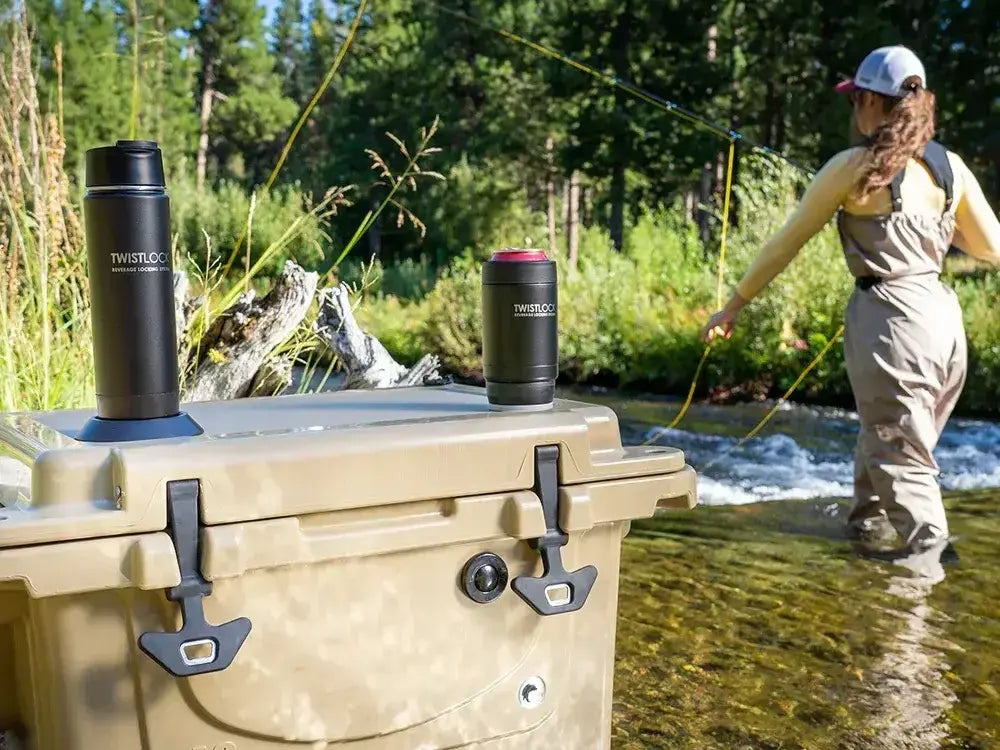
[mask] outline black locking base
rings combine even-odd
[[[540,497],[546,524],[547,534],[529,543],[541,555],[543,566],[543,576],[536,578],[523,576],[515,578],[511,583],[513,590],[537,612],[544,616],[576,611],[583,607],[596,580],[598,572],[595,566],[586,566],[576,571],[569,572],[564,567],[561,556],[561,548],[568,543],[568,535],[559,528],[558,462],[559,446],[540,446],[535,449],[535,481],[534,492]],[[567,593],[565,597],[549,597],[550,592]]]
[[[134,441],[196,436],[203,434],[203,429],[186,413],[182,412],[174,416],[146,419],[122,420],[93,417],[85,424],[76,437],[80,442],[96,442],[101,443]]]
[[[199,572],[199,504],[200,484],[196,479],[167,482],[167,502],[168,526],[175,548],[179,565],[181,580],[179,585],[167,590],[167,598],[180,604],[182,616],[182,628],[176,633],[146,632],[137,639],[140,649],[174,676],[185,677],[225,670],[231,663],[251,631],[251,621],[245,617],[217,626],[210,625],[205,619],[202,600],[212,593],[212,584],[204,579]]]

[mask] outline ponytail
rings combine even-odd
[[[935,97],[933,93],[923,88],[918,78],[907,79],[904,85],[906,92],[901,98],[883,97],[887,118],[871,139],[868,147],[869,159],[860,176],[855,191],[855,197],[862,199],[880,189],[888,187],[894,178],[906,165],[909,160],[922,154],[928,142],[933,138],[935,130]]]

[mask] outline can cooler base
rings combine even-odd
[[[203,429],[186,413],[182,412],[168,417],[145,419],[119,420],[94,417],[85,424],[76,437],[80,442],[123,442],[196,436],[203,434]]]

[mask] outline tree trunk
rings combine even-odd
[[[625,164],[619,161],[614,164],[610,191],[611,211],[609,231],[615,250],[621,252],[624,238],[624,214],[625,192]]]
[[[575,272],[578,266],[579,246],[579,228],[580,194],[579,175],[578,171],[572,171],[569,186],[567,232],[569,267],[571,272]]]
[[[563,181],[562,190],[561,220],[564,230],[568,230],[569,224],[569,204],[571,180],[568,179]]]
[[[710,62],[715,62],[717,58],[718,36],[718,26],[714,24],[709,27],[707,35],[707,60]]]
[[[556,218],[555,213],[556,207],[554,161],[554,141],[553,136],[549,135],[546,140],[547,164],[546,189],[546,206],[547,226],[549,257],[554,261],[557,257],[556,232]]]
[[[627,111],[631,102],[621,87],[615,87],[615,109],[620,118],[619,123],[615,130],[612,148],[612,175],[610,191],[611,212],[609,224],[609,231],[613,245],[617,251],[621,251],[624,238],[624,212],[626,193],[625,177],[626,167],[631,155],[631,147]],[[611,41],[614,70],[618,77],[624,79],[629,78],[628,48],[632,21],[631,0],[625,0],[623,7],[617,19]]]
[[[787,130],[786,118],[784,110],[784,98],[779,96],[776,105],[777,127],[775,137],[774,148],[779,151],[783,151],[785,147]]]
[[[201,94],[200,127],[200,131],[197,154],[196,169],[196,189],[199,193],[203,190],[206,176],[207,160],[209,138],[208,129],[215,92],[213,87],[206,82],[214,77],[213,66],[209,65],[205,69],[206,83]]]
[[[710,162],[706,162],[702,168],[699,190],[698,226],[700,239],[703,249],[704,257],[709,257],[710,223],[709,207],[711,198],[712,176],[712,166]]]
[[[216,92],[215,87],[217,73],[216,46],[208,40],[206,33],[202,30],[203,37],[201,45],[202,87],[200,98],[200,126],[196,165],[196,188],[200,193],[203,189],[206,176],[209,141],[209,124]],[[222,0],[210,0],[202,13],[202,23],[210,23],[212,18],[216,17],[215,9]]]

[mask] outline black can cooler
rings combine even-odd
[[[169,208],[161,153],[155,141],[118,141],[115,145],[86,151],[85,229],[88,254],[98,418],[85,427],[79,439],[93,441],[125,440],[198,434],[202,431],[180,411],[178,347],[175,323]]]
[[[538,250],[505,250],[496,252],[483,266],[482,293],[483,315],[483,368],[488,400],[492,408],[500,410],[514,409],[537,410],[552,407],[555,395],[555,384],[558,374],[558,289],[556,263]]]

